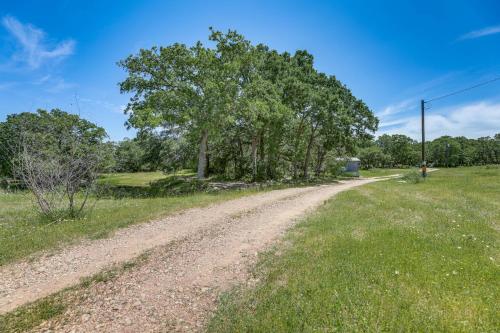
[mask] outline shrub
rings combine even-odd
[[[415,184],[419,183],[424,180],[424,179],[419,171],[414,170],[405,174],[402,176],[402,180],[406,181],[406,182]]]

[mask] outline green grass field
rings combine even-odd
[[[218,311],[208,327],[211,332],[415,332],[498,332],[500,325],[500,250],[500,168],[477,167],[440,170],[431,174],[426,182],[415,184],[392,180],[372,184],[339,194],[313,215],[291,231],[283,244],[263,256],[255,271],[257,286],[237,288],[223,297]]]

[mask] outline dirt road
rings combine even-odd
[[[66,310],[63,318],[46,322],[36,329],[67,332],[106,332],[195,331],[202,328],[207,316],[214,307],[218,294],[235,284],[248,281],[248,269],[255,260],[257,254],[279,239],[283,232],[308,211],[315,208],[337,193],[354,187],[372,182],[378,179],[361,179],[340,182],[339,184],[277,190],[216,204],[209,207],[187,210],[160,220],[120,230],[110,238],[85,242],[39,258],[34,261],[14,263],[0,268],[0,313],[11,311],[17,307],[78,283],[80,279],[97,273],[113,264],[133,259],[145,251],[152,250],[147,259],[139,265],[125,271],[118,277],[111,281],[94,284],[79,298],[78,302]]]

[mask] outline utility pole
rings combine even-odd
[[[422,98],[421,103],[421,133],[422,137],[421,148],[421,158],[422,176],[426,178],[426,171],[425,150],[425,102]]]
[[[424,121],[425,116],[424,112],[425,108],[425,101],[423,100],[421,100],[421,134],[422,138],[421,147],[421,160],[423,165],[425,162],[425,119]]]

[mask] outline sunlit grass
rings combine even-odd
[[[75,219],[68,219],[57,221],[49,221],[40,215],[30,193],[25,191],[11,192],[0,191],[0,265],[25,257],[40,251],[52,249],[75,241],[84,238],[99,238],[107,236],[117,229],[158,218],[180,210],[198,206],[203,206],[213,203],[236,198],[255,193],[261,189],[255,189],[224,191],[213,193],[200,192],[182,195],[155,197],[135,197],[116,199],[110,197],[99,199],[93,208],[88,210],[83,217]],[[139,173],[122,175],[117,174],[107,178],[126,186],[143,186],[159,176],[169,177],[159,173]]]
[[[174,176],[193,176],[196,174],[190,170],[182,170],[175,173],[167,174],[160,171],[150,172],[123,173],[114,173],[102,174],[99,178],[98,182],[101,184],[107,184],[117,186],[148,186],[152,182],[162,179],[168,178]]]
[[[219,311],[208,327],[211,332],[366,332],[390,331],[405,332],[496,332],[500,326],[499,308],[500,290],[499,248],[500,198],[500,170],[477,167],[442,170],[432,173],[426,181],[418,184],[403,183],[393,180],[368,185],[339,194],[314,215],[302,223],[287,236],[287,247],[280,247],[263,256],[255,273],[260,282],[255,288],[240,288],[224,296]]]

